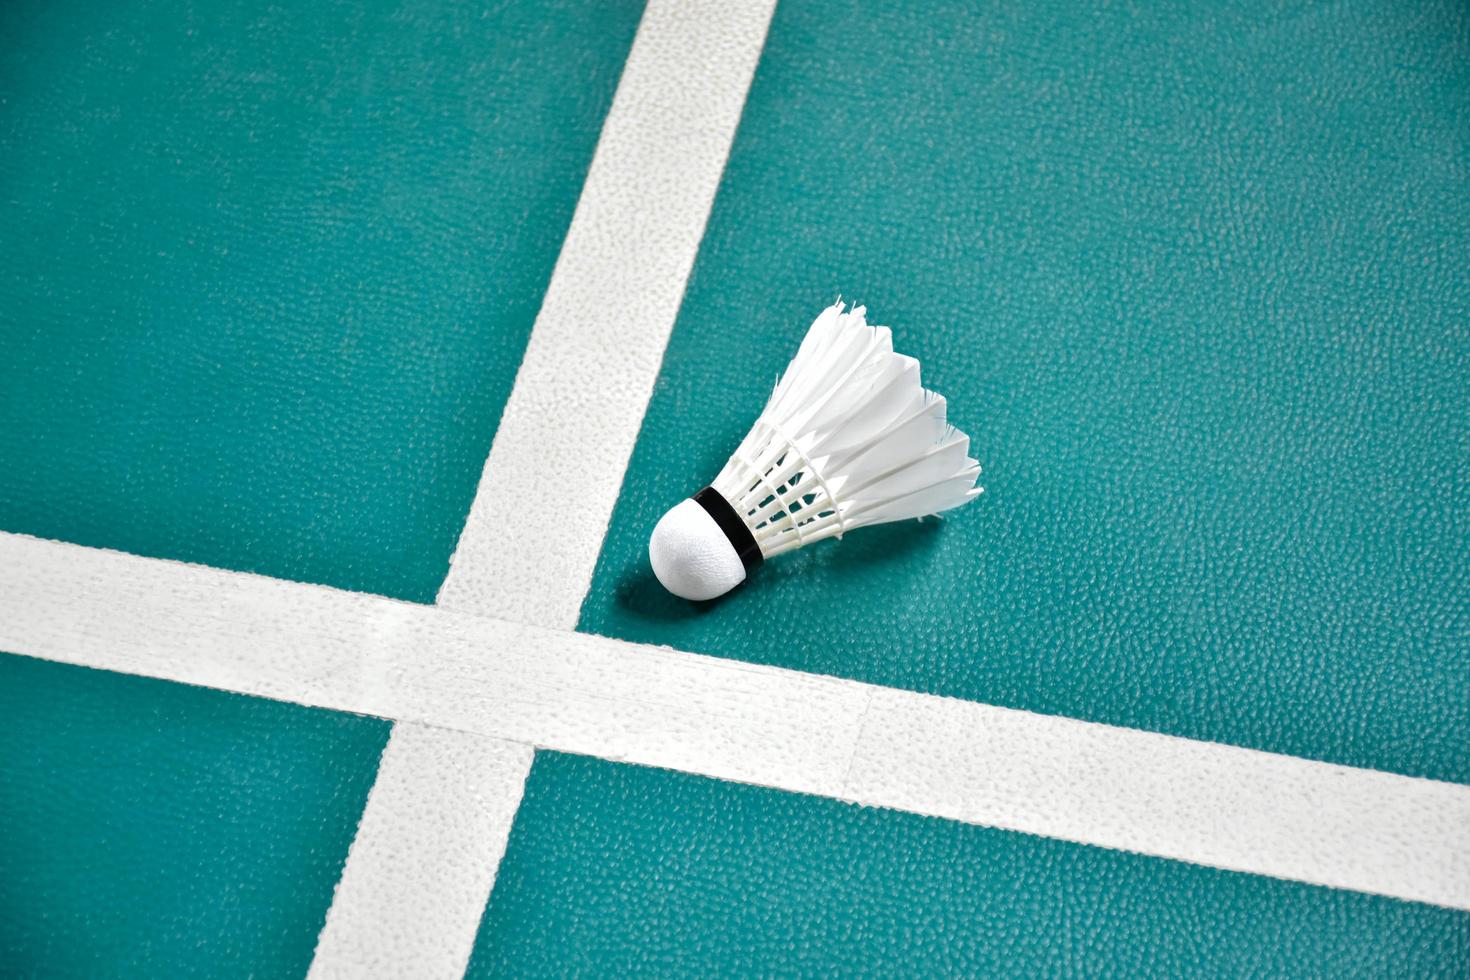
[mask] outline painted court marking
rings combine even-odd
[[[475,935],[522,793],[534,750],[527,745],[409,722],[395,723],[316,950],[309,977],[462,976]]]
[[[1266,875],[1392,896],[1470,911],[1470,787],[995,707],[404,603],[384,598],[5,534],[0,539],[0,648],[31,656],[406,721],[619,761],[655,766]]]
[[[560,255],[440,598],[442,604],[474,603],[494,615],[568,630],[575,626],[717,189],[775,1],[731,3],[721,0],[652,0],[644,13]]]
[[[642,17],[575,211],[437,604],[446,609],[562,629],[574,628],[718,186],[775,1],[733,4],[714,0],[651,0]],[[311,965],[312,977],[399,975],[457,978],[465,969],[533,757],[528,746],[402,722],[394,727]]]
[[[0,533],[0,647],[33,656],[396,720],[311,968],[312,976],[461,976],[518,806],[534,745],[1222,867],[1470,910],[1470,788],[689,654],[572,632],[708,216],[774,5],[652,0],[644,14],[437,608]]]

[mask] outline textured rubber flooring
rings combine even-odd
[[[460,6],[424,3],[20,3],[0,11],[0,529],[431,602],[446,571],[642,10],[639,3]],[[0,656],[0,974],[7,976],[301,976],[309,962],[388,733],[384,722]]]
[[[0,10],[5,105],[0,110],[0,324],[0,528],[421,601],[433,601],[457,540],[636,27],[641,3],[565,3],[477,8],[427,3],[360,4],[20,3]]]
[[[1470,914],[1269,879],[696,777],[551,753],[539,753],[468,976],[551,976],[569,972],[613,976],[806,975],[1007,976],[1451,976],[1461,972],[1470,955]]]
[[[1470,673],[1465,658],[1470,530],[1470,128],[1470,23],[1463,5],[1247,3],[1212,12],[1193,5],[903,5],[787,0],[776,18],[579,627],[590,632],[1402,773],[1470,783]],[[640,4],[108,4],[20,2],[0,8],[0,529],[429,602],[443,578],[637,23]],[[776,972],[1456,975],[1470,962],[1470,915],[605,762],[541,754],[477,943],[471,974]],[[300,976],[308,961],[387,732],[385,723],[0,655],[0,974]],[[772,564],[726,601],[695,609],[661,593],[643,551],[657,515],[709,479],[750,422],[810,318],[838,294],[863,302],[925,366],[985,466],[986,497],[950,520],[862,533]]]
[[[387,722],[17,657],[0,658],[0,948],[0,973],[12,977],[205,976],[299,976],[304,974],[387,738]]]

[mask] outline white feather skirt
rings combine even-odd
[[[935,514],[960,505],[978,495],[979,463],[968,456],[969,438],[947,423],[945,398],[922,387],[919,361],[893,351],[890,329],[867,325],[864,306],[847,311],[841,301],[825,310],[812,325],[758,420],[712,484],[744,519],[766,558],[860,527]]]

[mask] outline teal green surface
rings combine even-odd
[[[15,2],[0,5],[0,529],[428,602],[443,579],[642,9],[638,2],[536,4],[127,2],[106,4]],[[0,975],[303,975],[375,770],[386,724],[244,698],[0,658]]]
[[[387,737],[387,722],[0,654],[0,924],[0,974],[7,977],[210,976],[304,976]]]
[[[459,5],[427,2],[198,3],[182,0],[96,4],[19,0],[0,7],[0,473],[0,528],[429,602],[443,579],[642,9],[639,2]]]
[[[568,975],[639,976],[781,975],[1032,976],[1460,976],[1470,958],[1470,914],[1223,871],[742,785],[549,753],[539,753],[467,974],[471,977]]]
[[[965,698],[1465,783],[1470,781],[1470,92],[1470,9],[1460,3],[1288,3],[1100,5],[1094,3],[901,5],[814,0],[780,4],[582,617],[588,631]],[[726,600],[698,608],[664,594],[647,569],[646,538],[661,512],[711,479],[759,410],[808,323],[840,292],[895,329],[896,347],[919,358],[985,468],[982,499],[941,522],[866,530],[772,562]]]

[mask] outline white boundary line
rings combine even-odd
[[[418,723],[613,760],[668,768],[1242,871],[1386,895],[1470,911],[1470,787],[1024,712],[402,603],[388,599],[5,534],[0,541],[0,648],[31,656]]]
[[[633,45],[462,536],[438,599],[441,604],[556,628],[575,627],[715,195],[775,1],[650,0]]]
[[[309,977],[461,977],[521,798],[534,751],[527,745],[409,722],[395,723],[315,953]]]
[[[437,604],[447,609],[567,629],[574,627],[647,405],[760,53],[775,1],[650,0],[640,22],[574,214]],[[398,723],[393,731],[312,962],[311,976],[407,975],[448,978],[463,975],[515,814],[531,761],[530,749],[469,734]],[[469,779],[478,768],[499,795],[483,792]]]

